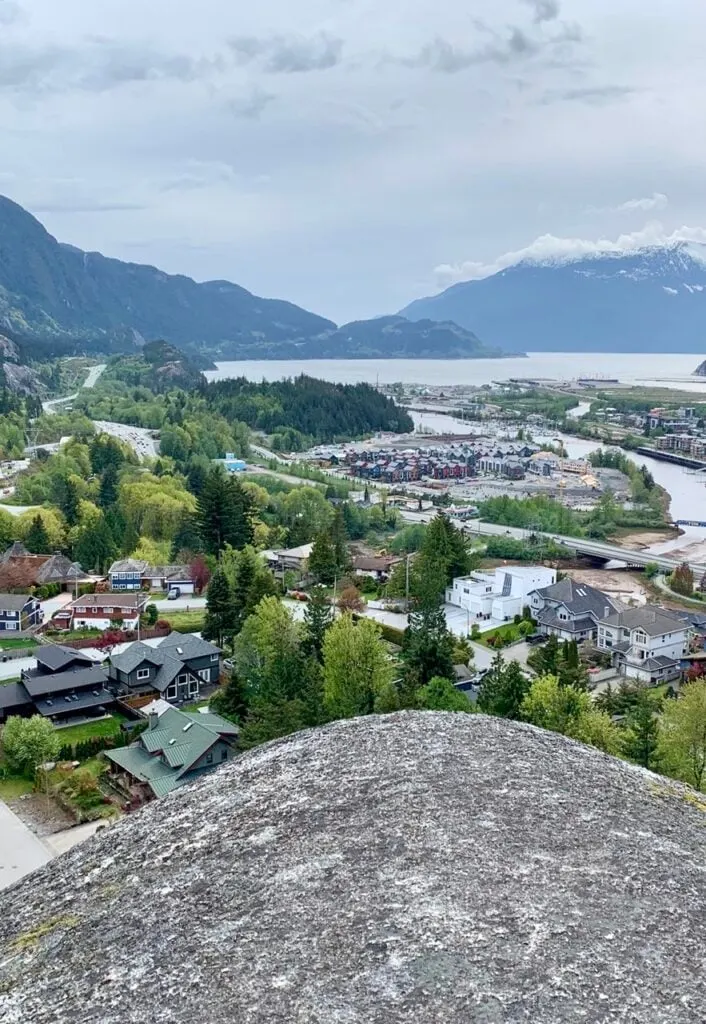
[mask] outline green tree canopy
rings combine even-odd
[[[668,701],[662,714],[658,745],[658,755],[669,774],[701,790],[706,782],[706,680],[701,679],[683,686],[678,700]]]
[[[372,621],[364,618],[357,623],[346,613],[338,618],[326,633],[323,644],[323,666],[324,702],[327,714],[332,718],[346,718],[373,713],[380,697],[389,688],[394,676],[392,664],[380,639],[380,628]]]
[[[16,771],[28,776],[33,776],[38,766],[56,758],[60,747],[58,734],[49,720],[38,715],[27,719],[13,716],[8,719],[2,731],[2,749],[8,764]]]

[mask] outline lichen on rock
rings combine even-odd
[[[657,777],[552,733],[483,716],[411,712],[341,722],[259,748],[104,831],[6,891],[0,921],[0,1020],[5,1024],[404,1024],[605,1024],[703,1024],[706,1001],[706,816],[687,788],[668,782],[656,796]],[[43,931],[44,922],[70,921]]]

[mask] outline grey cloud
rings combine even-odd
[[[507,64],[513,61],[534,56],[540,51],[541,45],[518,27],[512,27],[506,39],[499,39],[472,50],[457,47],[438,36],[430,43],[426,44],[415,56],[401,59],[401,63],[409,67],[429,68],[434,71],[452,74],[478,64],[488,63]]]
[[[547,105],[558,102],[581,102],[596,106],[607,105],[627,98],[638,91],[633,87],[616,85],[606,85],[602,86],[590,86],[546,91],[538,101],[542,105]]]
[[[23,12],[19,5],[12,0],[0,0],[0,25],[10,25],[18,21],[22,16]]]
[[[32,203],[32,209],[35,214],[58,213],[85,213],[139,211],[149,209],[143,204],[125,201],[88,201],[66,199],[68,200],[51,200]]]
[[[277,99],[275,93],[268,92],[259,87],[254,87],[249,95],[228,101],[227,106],[228,110],[237,117],[248,119],[255,119],[259,118],[266,108]]]
[[[68,90],[75,89],[93,92],[103,92],[128,83],[161,80],[192,81],[219,70],[224,66],[223,57],[195,58],[182,54],[163,54],[148,47],[119,44],[107,39],[93,38],[84,41],[83,46],[65,47],[53,46],[37,47],[14,45],[0,45],[0,87],[20,93],[40,93],[50,90]]]
[[[238,64],[245,65],[260,59],[264,60],[263,69],[270,73],[297,73],[327,70],[340,63],[343,49],[343,40],[322,32],[310,37],[298,36],[274,36],[266,38],[246,37],[237,37],[230,40],[229,45]]]
[[[521,0],[533,9],[534,13],[533,21],[537,24],[554,20],[558,18],[560,11],[560,5],[559,0]]]

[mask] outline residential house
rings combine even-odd
[[[77,599],[69,605],[55,613],[51,621],[55,627],[71,630],[78,629],[94,629],[103,631],[112,627],[125,630],[137,629],[141,615],[148,601],[148,596],[141,592],[129,594],[87,594]]]
[[[156,646],[138,642],[131,644],[124,652],[111,656],[109,668],[110,685],[119,697],[139,697],[155,695],[173,703],[181,703],[198,699],[202,687],[217,685],[220,675],[220,648],[192,634],[182,634],[174,632],[165,638]]]
[[[72,721],[105,716],[115,697],[106,687],[107,673],[90,658],[79,651],[56,645],[48,645],[39,648],[36,655],[37,665],[34,669],[21,671],[21,682],[0,687],[0,721],[12,715],[40,715],[59,725]]]
[[[111,589],[115,591],[135,591],[140,590],[167,591],[176,587],[183,594],[194,594],[194,584],[189,566],[183,565],[174,565],[152,566],[145,560],[133,559],[125,559],[114,562],[110,567],[108,576]]]
[[[577,641],[596,638],[598,630],[598,621],[620,611],[620,605],[602,592],[586,584],[578,583],[568,577],[550,586],[536,590],[530,594],[529,602],[533,617],[537,620],[539,632],[549,635],[554,635],[562,640]]]
[[[473,619],[507,621],[523,611],[530,602],[530,593],[556,583],[556,571],[542,566],[508,566],[496,569],[494,573],[477,572],[465,577],[456,578],[446,592],[446,602],[466,610]]]
[[[306,572],[309,558],[314,545],[310,543],[294,548],[263,552],[264,556],[267,560],[269,567],[277,574],[283,574],[288,571],[292,571],[301,575]]]
[[[393,556],[378,556],[374,557],[361,555],[354,555],[351,560],[352,570],[359,575],[367,576],[379,582],[386,582],[389,578],[391,571],[403,559]]]
[[[135,743],[119,749],[106,751],[105,755],[111,765],[113,781],[131,802],[136,804],[164,796],[173,790],[193,781],[231,759],[237,752],[238,727],[216,714],[185,713],[173,707],[160,714],[154,712],[149,715],[148,726]]]
[[[137,591],[142,589],[142,578],[149,566],[148,561],[136,559],[124,559],[115,562],[110,566],[108,576],[111,589],[117,591]]]
[[[677,614],[662,608],[648,606],[602,616],[598,623],[598,648],[611,652],[613,664],[622,675],[649,684],[673,680],[680,676],[680,661],[688,652],[691,627]]]
[[[58,552],[51,554],[32,554],[20,542],[16,542],[0,556],[0,587],[12,590],[24,590],[49,584],[57,584],[64,590],[89,579],[79,563],[75,562]]]
[[[0,594],[0,632],[27,630],[42,623],[43,613],[38,599],[26,594]]]

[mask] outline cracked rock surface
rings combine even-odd
[[[409,712],[342,722],[262,747],[107,829],[4,892],[0,920],[0,1021],[4,1024],[410,1024],[600,1024],[703,1024],[706,1014],[706,797],[551,733],[484,716]]]

